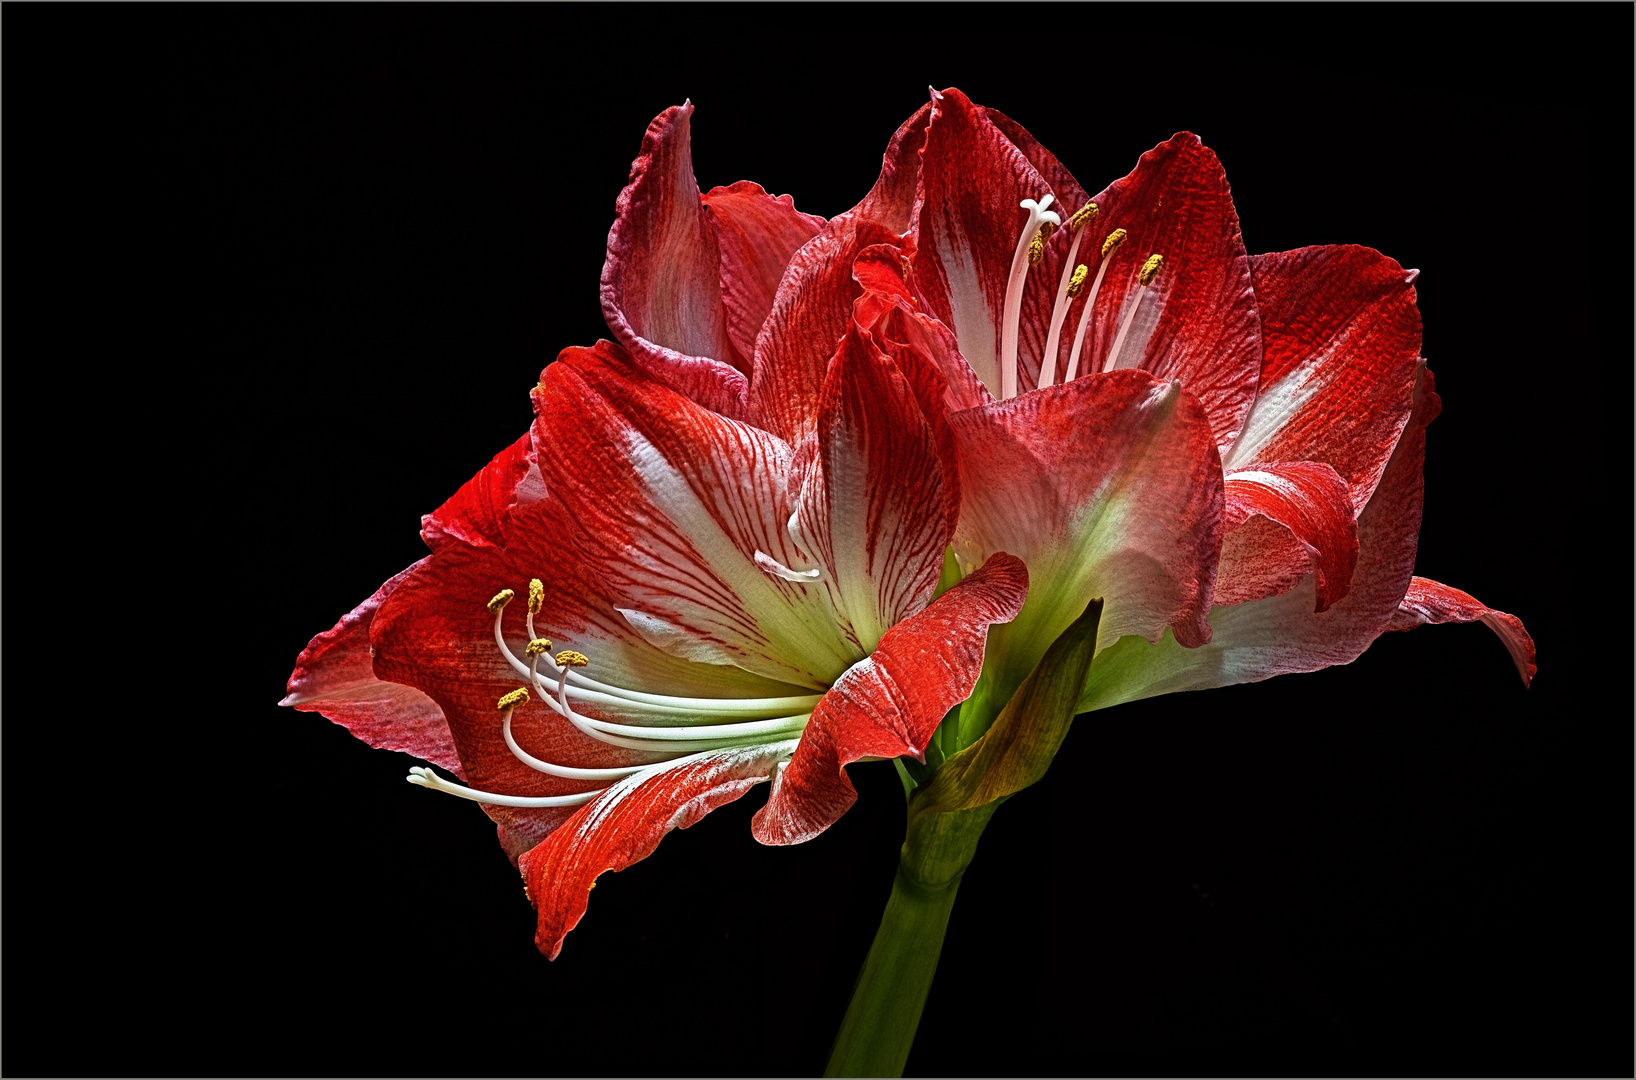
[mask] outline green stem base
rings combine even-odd
[[[999,801],[976,809],[911,817],[909,836],[903,846],[896,876],[879,928],[864,963],[824,1073],[826,1077],[901,1077],[935,973],[961,877],[975,853],[978,840]]]
[[[862,969],[824,1075],[828,1077],[901,1077],[933,979],[959,883],[958,879],[939,888],[926,888],[911,880],[900,865],[878,931]]]

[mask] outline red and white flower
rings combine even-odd
[[[767,843],[797,843],[821,832],[856,799],[843,766],[865,757],[922,759],[945,713],[963,701],[951,746],[969,745],[1092,597],[1105,600],[1082,709],[1351,661],[1384,630],[1480,618],[1504,638],[1527,682],[1534,648],[1517,619],[1412,573],[1420,516],[1424,429],[1440,407],[1422,358],[1412,273],[1369,248],[1327,247],[1248,257],[1221,164],[1193,135],[1180,134],[1141,157],[1134,172],[1093,196],[1018,124],[952,90],[937,94],[893,136],[877,184],[856,208],[826,223],[746,182],[700,194],[691,171],[688,104],[650,124],[611,232],[601,298],[617,342],[566,351],[540,377],[533,428],[423,522],[431,555],[395,578],[301,654],[285,703],[321,711],[374,745],[411,752],[467,781],[465,786],[418,768],[412,781],[483,803],[539,908],[538,946],[554,957],[599,874],[644,858],[664,835],[770,778],[774,787],[753,829]]]
[[[411,781],[483,804],[520,867],[539,911],[539,947],[553,957],[583,912],[596,876],[645,857],[665,834],[771,778],[774,792],[756,818],[756,835],[771,843],[791,843],[820,833],[856,799],[843,765],[863,757],[919,755],[948,710],[968,695],[979,674],[987,626],[1014,616],[1026,593],[1026,569],[1002,553],[933,601],[959,501],[937,412],[921,400],[939,389],[934,372],[923,371],[917,385],[861,331],[852,331],[828,367],[811,431],[798,449],[769,432],[709,411],[647,375],[616,345],[567,350],[541,377],[535,427],[423,523],[433,554],[397,578],[302,653],[286,703],[322,711],[374,744],[412,752],[455,773],[467,786],[417,767]]]

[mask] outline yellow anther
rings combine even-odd
[[[1043,241],[1049,241],[1057,228],[1056,224],[1049,220],[1041,222],[1037,235]]]
[[[912,272],[912,263],[910,258],[906,255],[901,257],[901,276],[907,282]]]
[[[552,649],[553,644],[549,639],[541,638],[535,638],[529,642],[526,648],[526,654],[530,659],[546,653]]]
[[[1040,234],[1037,234],[1031,241],[1027,251],[1027,257],[1029,265],[1037,265],[1042,261],[1044,250],[1044,240],[1042,239],[1043,227]]]
[[[1073,273],[1067,286],[1066,293],[1069,298],[1077,298],[1083,288],[1088,272],[1088,267],[1084,264],[1080,264]]]
[[[1077,230],[1097,216],[1099,212],[1098,204],[1094,201],[1090,201],[1070,218],[1069,227],[1073,230]]]
[[[1121,227],[1110,233],[1104,242],[1101,253],[1103,258],[1107,258],[1111,252],[1123,243],[1127,235],[1127,231]]]
[[[588,659],[584,654],[570,650],[565,650],[557,654],[555,661],[558,667],[585,667],[588,663]]]
[[[531,614],[537,614],[543,606],[544,594],[544,588],[540,578],[531,579],[529,584],[528,609]]]
[[[488,602],[487,607],[490,612],[498,614],[515,596],[514,591],[508,588],[500,591]]]
[[[530,699],[529,692],[523,688],[519,688],[508,693],[499,699],[496,711],[505,712],[528,703]]]
[[[1159,254],[1153,254],[1147,260],[1139,273],[1139,283],[1143,286],[1148,285],[1159,270],[1163,262],[1163,257]]]

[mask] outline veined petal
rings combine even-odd
[[[970,695],[982,669],[988,627],[1015,618],[1028,593],[1029,572],[1018,558],[997,552],[981,568],[964,578],[925,609],[888,630],[873,654],[846,672],[818,704],[788,767],[777,776],[768,803],[753,818],[752,833],[764,844],[796,844],[816,836],[846,812],[858,796],[843,767],[866,756],[897,758],[906,754],[923,761],[924,749],[949,709]]]
[[[1094,197],[1101,209],[1094,226],[1102,233],[1124,227],[1128,235],[1109,264],[1087,335],[1086,356],[1094,371],[1105,361],[1116,367],[1145,369],[1160,379],[1177,379],[1204,404],[1221,450],[1233,445],[1254,400],[1262,359],[1261,328],[1249,264],[1225,172],[1216,156],[1192,133],[1182,132],[1142,156],[1134,170]],[[1130,303],[1136,302],[1139,269],[1150,254],[1163,255],[1163,267],[1148,287],[1119,357],[1107,358]]]
[[[1349,485],[1355,514],[1366,506],[1408,418],[1412,404],[1422,329],[1411,272],[1372,248],[1329,245],[1253,257],[1251,264],[1265,348],[1257,399],[1238,439],[1222,456],[1229,473],[1258,461],[1318,461],[1330,464]]]
[[[315,636],[299,656],[287,686],[287,696],[279,703],[304,711],[316,711],[349,730],[357,738],[374,747],[409,753],[464,776],[449,725],[437,703],[413,686],[379,680],[374,673],[369,634],[374,615],[394,590],[428,560],[424,559],[385,582],[378,591],[340,620],[333,629]]]
[[[825,571],[822,585],[861,653],[871,653],[888,627],[926,605],[935,589],[959,504],[953,477],[945,479],[945,463],[932,424],[926,420],[912,385],[894,361],[877,348],[869,334],[853,325],[831,363],[817,411],[814,450],[807,461],[795,519],[802,543]]]
[[[757,183],[742,181],[725,187],[717,187],[701,196],[705,213],[714,224],[719,243],[722,302],[727,314],[727,336],[740,356],[753,358],[756,339],[773,305],[774,296],[792,256],[825,226],[824,218],[796,211],[791,195],[771,196]]]
[[[933,110],[923,153],[913,231],[917,250],[912,282],[930,314],[954,330],[962,355],[992,394],[1001,393],[1000,355],[1004,304],[1019,232],[1030,218],[1018,204],[1024,199],[1041,200],[1053,190],[1025,156],[964,93],[953,88],[933,95]],[[1019,343],[1019,388],[1033,388],[1064,247],[1047,243],[1043,261],[1030,272],[1023,293]]]
[[[932,412],[944,414],[991,403],[995,399],[961,355],[954,335],[944,324],[919,312],[904,276],[912,261],[898,245],[878,245],[861,251],[853,264],[853,273],[864,293],[854,307],[854,321],[859,327],[871,331],[879,348],[907,370],[924,364],[938,374],[939,392],[930,396],[940,406]]]
[[[702,753],[623,779],[580,808],[567,823],[522,857],[519,863],[530,899],[538,911],[536,946],[551,960],[560,954],[563,940],[586,913],[589,894],[600,874],[623,869],[649,856],[670,829],[690,827],[715,808],[736,800],[758,783],[766,781],[778,762],[795,748],[794,739],[783,742]]]
[[[994,632],[990,645],[994,700],[1003,704],[1053,642],[1094,597],[1105,599],[1097,647],[1105,648],[1129,633],[1157,640],[1168,625],[1190,646],[1210,639],[1205,619],[1221,543],[1222,480],[1209,421],[1197,400],[1175,384],[1159,382],[1145,372],[1124,371],[1095,375],[951,417],[960,459],[963,505],[955,549],[968,564],[994,551],[1007,550],[1025,561],[1030,573],[1029,603],[1014,622]]]
[[[755,376],[749,392],[747,414],[750,421],[794,445],[807,435],[815,422],[817,403],[829,363],[853,319],[854,303],[862,290],[853,275],[854,261],[868,248],[902,243],[898,237],[877,223],[842,216],[795,254],[757,341]]]
[[[867,249],[888,245],[905,253],[913,248],[903,240],[915,196],[919,157],[931,111],[926,105],[898,129],[885,151],[881,173],[871,191],[856,207],[835,218],[791,258],[755,347],[755,365],[745,417],[793,445],[798,445],[815,423],[817,401],[830,360],[853,317],[853,305],[861,287],[854,278],[854,261]]]
[[[545,496],[545,487],[534,458],[531,433],[525,433],[490,462],[433,512],[422,517],[422,539],[435,551],[452,542],[476,545],[503,546],[512,507],[534,503]]]
[[[994,108],[982,107],[983,114],[1024,156],[1035,170],[1050,186],[1062,208],[1064,215],[1070,215],[1090,201],[1090,195],[1062,162],[1019,123]]]
[[[747,387],[748,360],[731,346],[721,286],[721,250],[716,222],[705,212],[691,165],[689,119],[694,108],[689,103],[663,111],[648,127],[628,184],[616,201],[617,220],[610,231],[601,285],[602,307],[610,329],[639,365],[673,389],[716,410],[737,414]]]
[[[1529,686],[1536,672],[1535,645],[1519,618],[1488,607],[1465,592],[1429,579],[1417,576],[1412,577],[1407,591],[1386,629],[1394,631],[1406,631],[1421,625],[1454,622],[1482,621],[1498,636],[1512,657],[1525,686]]]
[[[1211,610],[1212,639],[1204,648],[1182,649],[1170,637],[1155,645],[1131,636],[1109,649],[1094,662],[1079,709],[1086,711],[1159,694],[1255,681],[1286,673],[1315,670],[1352,661],[1389,627],[1408,588],[1412,574],[1422,510],[1425,428],[1441,408],[1430,371],[1421,364],[1413,412],[1373,497],[1358,521],[1359,554],[1349,594],[1326,610],[1316,612],[1317,588],[1311,575],[1290,591],[1267,599]]]
[[[594,349],[570,350],[546,370],[536,394],[536,442],[553,450],[546,482],[559,494],[577,533],[577,544],[639,632],[655,644],[689,660],[737,666],[772,679],[822,689],[864,654],[843,636],[824,590],[768,573],[757,563],[757,552],[796,572],[811,567],[811,553],[799,547],[786,527],[795,508],[788,486],[793,451],[774,435],[709,411],[643,374],[616,347],[603,343]]]
[[[1291,462],[1259,465],[1225,475],[1225,535],[1213,603],[1218,606],[1243,603],[1288,591],[1310,572],[1317,575],[1317,611],[1324,610],[1347,593],[1358,554],[1357,528],[1347,485],[1330,465],[1314,462]]]

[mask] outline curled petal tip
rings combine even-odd
[[[1410,269],[1406,272],[1405,283],[1412,285],[1418,277],[1420,273],[1420,269]]]

